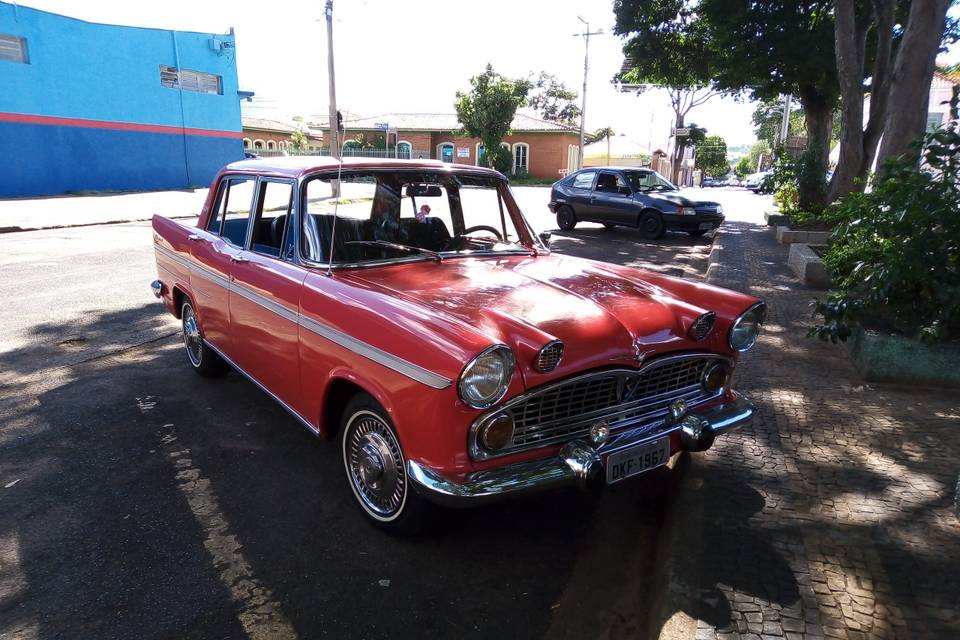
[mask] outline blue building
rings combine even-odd
[[[234,32],[222,35],[97,24],[0,1],[0,144],[4,157],[0,171],[0,197],[59,194],[82,191],[142,190],[208,186],[216,171],[226,163],[243,157]]]

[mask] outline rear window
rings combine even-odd
[[[575,188],[591,189],[596,173],[595,171],[586,171],[575,175],[573,181],[572,186]]]

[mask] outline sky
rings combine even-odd
[[[591,31],[604,30],[604,34],[591,37],[585,125],[588,132],[606,126],[644,146],[665,146],[673,114],[664,91],[651,91],[640,95],[619,93],[610,81],[622,65],[622,40],[613,34],[612,2],[579,0],[486,0],[482,3],[453,0],[334,0],[334,37],[338,108],[368,117],[390,112],[427,112],[452,113],[456,90],[468,90],[470,77],[482,72],[488,62],[504,76],[523,77],[543,71],[555,75],[568,86],[582,92],[584,55],[583,24],[577,16],[589,21]],[[326,35],[322,0],[273,0],[267,3],[231,0],[166,0],[162,3],[107,0],[27,0],[24,5],[92,21],[222,34],[234,27],[240,89],[255,92],[254,102],[243,104],[245,114],[269,118],[328,113]],[[715,98],[692,111],[687,120],[725,138],[729,147],[755,142],[751,121],[753,106],[746,100]],[[960,48],[955,47],[948,59],[960,59]]]

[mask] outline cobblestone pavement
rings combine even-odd
[[[960,523],[954,501],[960,463],[960,393],[862,382],[842,348],[804,337],[811,320],[810,300],[821,293],[803,287],[786,268],[786,249],[777,245],[767,227],[736,222],[720,237],[722,267],[711,274],[710,281],[764,298],[770,307],[764,337],[738,368],[739,388],[754,400],[759,410],[753,425],[722,439],[703,457],[694,457],[689,482],[699,496],[700,512],[690,514],[686,523],[702,525],[682,535],[698,537],[702,555],[693,563],[696,597],[688,614],[697,619],[696,639],[812,639],[820,638],[879,639],[960,638]]]

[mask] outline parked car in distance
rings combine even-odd
[[[182,325],[187,364],[201,376],[215,377],[235,368],[275,400],[314,435],[339,441],[340,462],[352,496],[372,523],[394,531],[416,531],[430,503],[460,508],[562,487],[595,487],[615,483],[662,465],[679,452],[706,450],[718,435],[752,420],[754,406],[731,386],[738,357],[756,342],[766,306],[753,296],[633,268],[554,254],[525,220],[503,175],[488,169],[424,161],[287,157],[233,162],[216,176],[196,226],[157,216],[152,223],[158,275],[151,288]],[[198,381],[193,392],[197,405],[207,408],[212,388]]]
[[[701,187],[706,188],[721,186],[724,184],[723,178],[705,177],[701,183]]]
[[[576,172],[553,184],[549,208],[555,214],[559,228],[565,231],[572,230],[578,222],[598,222],[611,229],[619,225],[639,228],[646,239],[659,239],[669,230],[682,231],[694,236],[699,236],[719,227],[724,219],[722,206],[716,202],[690,200],[679,193],[679,189],[654,170],[631,167],[591,167]]]
[[[763,191],[766,187],[766,183],[768,179],[772,178],[773,174],[773,170],[765,170],[765,171],[754,173],[747,176],[743,182],[744,187],[756,193]]]

